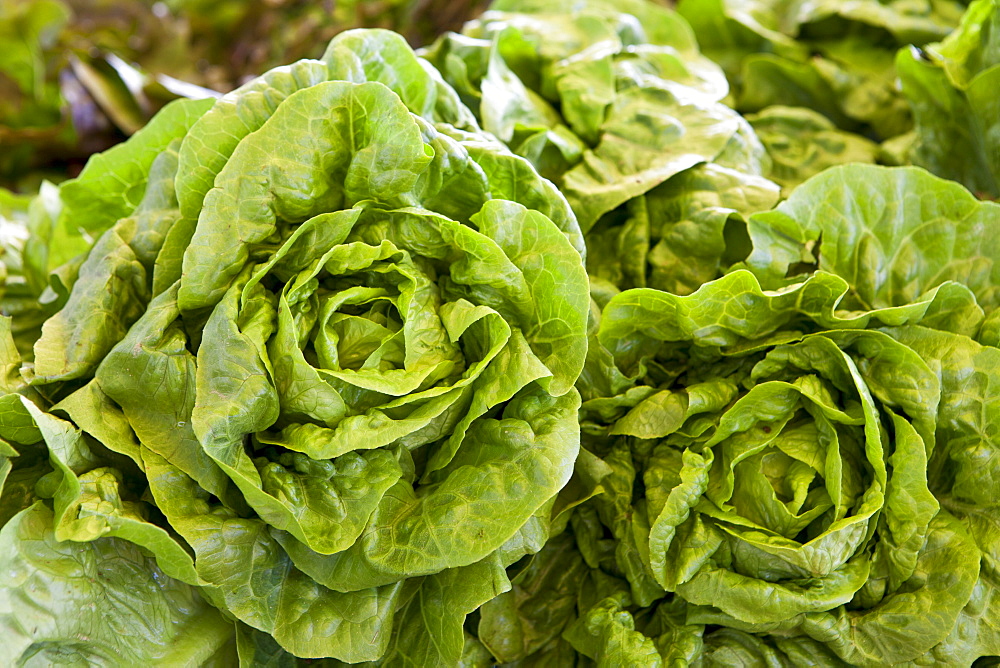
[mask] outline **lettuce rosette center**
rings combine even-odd
[[[199,351],[199,384],[206,388],[193,409],[193,428],[207,451],[234,479],[258,513],[320,553],[330,554],[350,547],[385,492],[406,475],[427,482],[442,482],[475,421],[522,391],[542,397],[542,386],[566,392],[565,383],[543,361],[567,325],[538,322],[538,308],[568,306],[555,300],[541,305],[535,293],[541,269],[573,276],[575,251],[549,220],[514,203],[491,200],[472,219],[479,229],[417,207],[389,210],[372,205],[317,215],[301,223],[265,264],[247,265],[209,316]],[[562,244],[563,258],[550,257],[544,267],[518,266],[490,233],[513,226],[522,227],[521,240],[547,233]],[[511,447],[525,436],[511,423]],[[525,498],[522,523],[537,509]],[[247,453],[242,435],[251,435],[253,453]],[[508,538],[493,533],[491,550]],[[495,281],[498,267],[508,280]]]
[[[872,373],[870,361],[862,373],[852,357],[853,342],[816,334],[796,343],[777,346],[751,368],[749,378],[742,381],[753,385],[721,417],[718,429],[704,445],[712,449],[713,458],[702,511],[713,518],[728,540],[734,572],[768,581],[825,578],[842,568],[861,550],[869,524],[885,503],[887,474],[882,443],[891,433],[880,415],[878,397],[873,397],[863,376]],[[865,581],[866,569],[859,569],[841,596],[851,596]],[[906,356],[889,341],[866,335],[869,345],[888,348],[897,356]]]

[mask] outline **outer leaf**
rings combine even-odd
[[[409,602],[401,607],[389,649],[383,660],[384,665],[414,666],[445,665],[460,665],[466,645],[466,640],[462,628],[466,616],[485,602],[501,594],[510,588],[510,583],[500,563],[494,558],[488,558],[480,562],[459,568],[446,570],[421,579]]]
[[[96,377],[100,390],[119,405],[140,442],[153,451],[168,459],[205,488],[221,498],[228,498],[227,481],[223,473],[199,446],[192,427],[191,414],[195,399],[195,358],[186,348],[187,338],[178,324],[177,286],[155,298],[141,319],[133,326],[127,337],[110,352],[97,370]]]
[[[882,308],[914,302],[928,291],[949,280],[958,281],[973,291],[984,308],[994,310],[997,299],[995,287],[1000,279],[1000,243],[990,231],[1000,224],[1000,205],[979,201],[959,186],[913,168],[885,169],[861,164],[834,168],[808,181],[774,211],[751,217],[749,229],[755,249],[746,262],[770,287],[780,282],[792,264],[803,261],[844,277],[852,287],[855,303],[862,308]],[[906,196],[896,197],[890,193],[906,192]]]
[[[878,156],[878,146],[862,136],[838,130],[832,122],[820,114],[806,108],[772,106],[747,117],[771,156],[772,166],[766,176],[786,188],[793,188],[809,178],[830,167],[848,163],[875,163]]]
[[[63,309],[43,323],[41,339],[35,343],[35,375],[47,381],[70,379],[89,374],[113,346],[124,337],[125,333],[146,307],[149,297],[149,285],[154,261],[170,229],[179,216],[174,191],[174,178],[177,172],[176,140],[154,160],[150,169],[147,190],[132,216],[122,219],[100,237],[88,258],[80,268],[77,284]]]
[[[518,575],[512,591],[503,594],[486,603],[481,609],[478,636],[499,661],[506,663],[525,658],[540,649],[559,634],[572,617],[576,602],[577,590],[585,572],[585,565],[580,554],[576,550],[571,536],[565,534],[549,541],[539,554],[534,557],[525,571]]]
[[[331,41],[322,59],[328,66],[330,79],[350,81],[358,83],[377,82],[385,85],[396,93],[411,112],[432,122],[447,123],[458,128],[474,131],[478,129],[473,115],[459,100],[454,90],[443,81],[439,73],[416,55],[401,35],[387,30],[354,30],[341,33]]]
[[[389,640],[389,629],[400,590],[400,584],[346,594],[331,592],[297,570],[260,520],[239,518],[226,508],[209,505],[209,495],[179,470],[151,451],[143,450],[143,456],[154,498],[175,529],[194,548],[196,571],[230,613],[251,626],[271,634],[284,649],[298,656],[317,657],[331,656],[350,662],[373,660],[382,655]]]
[[[220,172],[241,140],[261,127],[285,98],[297,91],[327,80],[328,76],[327,68],[320,61],[305,60],[272,70],[219,99],[204,116],[191,126],[180,149],[177,190],[181,214],[190,219],[198,219],[206,193],[213,187],[216,175]]]
[[[564,178],[564,191],[580,218],[581,226],[586,232],[599,216],[700,162],[708,162],[717,157],[740,126],[737,117],[725,107],[707,105],[697,97],[680,91],[672,92],[660,89],[635,89],[621,94],[609,113],[609,119],[604,126],[601,141],[593,151],[586,154],[580,165],[567,172]]]
[[[38,267],[43,275],[90,247],[87,238],[98,235],[113,225],[118,219],[131,214],[141,201],[146,189],[148,173],[154,160],[174,140],[184,135],[192,125],[214,103],[212,99],[178,100],[170,104],[147,125],[124,143],[91,158],[79,177],[62,185],[59,192],[63,207],[50,232],[38,238],[38,242],[46,244],[45,265]]]
[[[1000,12],[993,0],[978,0],[970,5],[959,28],[940,43],[930,45],[926,51],[902,49],[896,61],[905,94],[913,107],[919,140],[914,154],[914,161],[943,177],[957,180],[972,190],[1000,197],[1000,160],[996,141],[998,109],[993,91],[1000,80],[1000,40],[997,34],[1000,23]]]
[[[192,588],[165,576],[150,557],[136,546],[116,538],[104,538],[88,543],[60,543],[52,537],[52,513],[40,503],[20,513],[0,531],[0,562],[8,575],[0,589],[0,621],[6,640],[0,648],[0,660],[9,665],[33,660],[42,662],[71,660],[96,665],[120,665],[121,661],[143,662],[153,665],[197,664],[210,658],[231,637],[233,627]]]

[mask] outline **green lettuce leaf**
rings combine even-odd
[[[1000,115],[994,92],[1000,79],[1000,12],[993,1],[979,0],[970,5],[958,28],[943,40],[920,49],[901,49],[896,60],[903,91],[913,109],[918,139],[912,155],[914,162],[943,177],[959,181],[970,189],[992,198],[1000,197],[1000,159],[997,144],[997,120]]]
[[[748,119],[771,157],[771,167],[766,176],[786,189],[791,189],[824,170],[837,165],[851,163],[875,163],[878,157],[878,146],[869,140],[856,134],[838,130],[830,120],[818,113],[803,107],[769,106],[757,114],[749,115]]]
[[[986,315],[997,309],[1000,248],[988,230],[997,225],[1000,209],[995,203],[979,201],[962,187],[915,168],[885,169],[873,166],[843,166],[829,170],[802,185],[777,209],[751,217],[748,230],[755,247],[746,262],[769,288],[800,280],[802,274],[816,269],[842,276],[852,288],[849,297],[837,306],[846,311],[885,309],[921,302],[931,297],[940,301],[936,316],[939,326],[975,336]],[[893,192],[907,193],[906,197],[888,196]]]
[[[59,662],[114,666],[126,661],[139,661],[154,665],[201,665],[226,645],[232,634],[232,624],[202,598],[196,589],[165,575],[146,551],[120,538],[103,538],[83,543],[58,541],[54,537],[52,512],[39,503],[19,513],[0,530],[0,561],[7,576],[0,588],[0,619],[6,633],[0,656],[6,665]]]

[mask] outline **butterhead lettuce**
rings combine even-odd
[[[745,119],[721,102],[730,89],[721,69],[701,54],[690,26],[675,12],[647,0],[573,2],[496,1],[484,15],[466,24],[460,33],[448,33],[421,53],[441,71],[477,116],[483,126],[554,181],[566,195],[586,235],[588,271],[596,292],[605,293],[632,287],[652,287],[688,293],[717,276],[739,258],[742,217],[772,207],[778,199],[779,187],[762,177],[767,161],[765,150]]]
[[[559,665],[557,657],[582,655],[602,665],[732,664],[811,665],[964,665],[1000,649],[995,627],[994,532],[987,527],[998,506],[995,424],[999,418],[994,389],[1000,381],[1000,352],[995,346],[997,232],[1000,214],[997,204],[980,202],[961,187],[913,168],[891,169],[858,165],[831,169],[803,184],[777,209],[752,216],[748,225],[754,248],[742,267],[686,296],[650,289],[626,290],[605,306],[580,386],[583,449],[578,466],[598,479],[602,492],[574,509],[568,532],[552,542],[513,581],[515,588],[482,608],[479,637],[500,659]],[[575,586],[560,574],[574,573]]]
[[[558,493],[570,478],[579,445],[577,378],[585,360],[589,299],[579,226],[565,199],[525,161],[482,132],[453,90],[397,36],[383,31],[355,31],[336,37],[323,60],[304,61],[269,72],[206,108],[149,160],[122,160],[141,182],[83,259],[62,308],[45,321],[24,370],[7,325],[2,429],[5,527],[0,538],[0,557],[19,575],[0,586],[0,616],[18,635],[4,646],[6,664],[59,654],[113,666],[125,660],[174,661],[159,648],[184,635],[187,661],[315,658],[449,666],[462,658],[464,617],[510,586],[504,569],[546,540]],[[92,642],[81,641],[75,624],[106,613],[97,606],[78,614],[66,607],[96,595],[135,609],[127,631],[112,616]],[[23,591],[38,579],[53,593],[28,604]],[[119,159],[149,148],[139,141],[118,150]],[[96,568],[101,581],[88,587],[73,583]],[[101,564],[109,552],[123,555],[110,571]]]

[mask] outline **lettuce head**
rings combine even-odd
[[[324,57],[272,70],[210,105],[193,106],[171,135],[139,137],[93,163],[69,193],[104,223],[64,284],[65,294],[23,360],[4,321],[0,477],[4,520],[0,558],[10,576],[0,587],[1,664],[10,665],[61,656],[112,666],[127,660],[165,663],[308,658],[452,665],[462,657],[464,616],[510,586],[504,567],[539,549],[548,536],[557,494],[570,478],[579,446],[577,378],[585,360],[589,298],[579,227],[567,201],[527,163],[482,131],[453,90],[398,37],[386,31],[353,31],[335,38]]]

